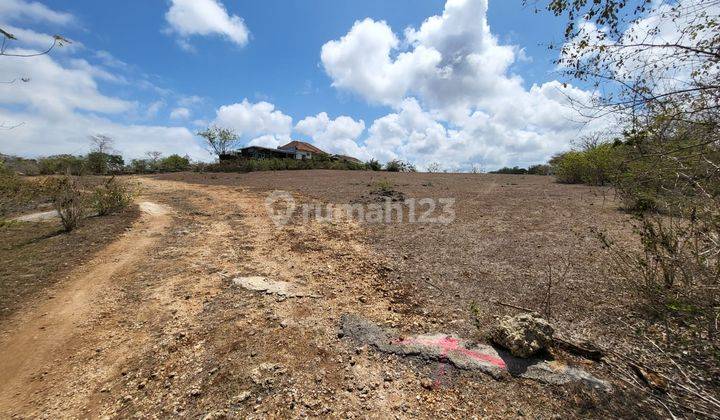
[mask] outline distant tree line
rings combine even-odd
[[[504,167],[495,171],[491,171],[490,174],[500,174],[523,175],[552,175],[552,169],[550,165],[546,164],[537,164],[531,166],[528,168],[522,168],[518,166],[510,167]]]

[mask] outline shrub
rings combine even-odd
[[[528,173],[528,169],[522,168],[516,166],[511,168],[509,167],[504,167],[495,171],[490,172],[493,174],[504,174],[519,175],[523,175]]]
[[[56,155],[38,159],[39,170],[42,175],[64,174],[75,175],[81,175],[84,173],[85,165],[85,160],[81,157],[70,155]]]
[[[330,169],[339,170],[366,170],[366,165],[359,163],[347,161],[338,161],[325,158],[307,159],[309,160],[285,159],[248,159],[226,160],[219,163],[203,166],[203,170],[214,172],[244,172],[265,171],[288,170]]]
[[[384,179],[379,181],[375,182],[373,186],[375,190],[381,193],[388,193],[393,191],[394,189],[394,184],[390,181],[386,179]]]
[[[374,171],[378,171],[382,170],[382,166],[377,160],[373,159],[372,159],[366,163],[367,170],[368,169]]]
[[[132,195],[128,188],[113,177],[108,180],[102,185],[95,188],[93,192],[91,201],[93,207],[98,214],[102,216],[118,212],[131,204],[132,200]]]
[[[558,182],[569,184],[578,184],[583,182],[585,169],[587,166],[584,153],[577,151],[570,151],[554,156],[550,162],[554,173]]]
[[[130,164],[130,168],[133,173],[143,174],[151,171],[151,165],[149,161],[145,159],[133,159]]]
[[[537,165],[533,165],[528,168],[527,173],[533,175],[549,175],[552,173],[550,165],[544,164],[535,164]]]
[[[49,194],[56,210],[59,214],[65,231],[69,232],[75,229],[79,224],[85,212],[86,198],[81,189],[76,179],[71,176],[64,176],[62,177],[49,179],[45,185],[45,189]]]
[[[101,152],[90,152],[85,159],[85,165],[87,173],[102,175],[110,173],[117,173],[123,170],[124,165],[124,161],[121,155],[113,155]]]
[[[188,158],[174,154],[160,160],[160,170],[168,172],[173,172],[186,171],[190,166],[190,162]]]
[[[415,166],[408,162],[404,162],[396,159],[388,162],[385,166],[385,170],[389,172],[416,172]]]
[[[0,218],[4,217],[10,212],[26,207],[42,195],[42,190],[38,187],[36,182],[29,181],[19,176],[2,162],[0,162]]]
[[[27,159],[20,157],[16,156],[6,155],[0,154],[0,161],[6,169],[17,173],[23,175],[37,175],[40,173],[40,169],[37,160],[33,159]]]

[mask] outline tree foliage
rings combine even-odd
[[[238,146],[239,137],[234,130],[227,128],[222,128],[217,126],[213,126],[197,133],[198,136],[204,138],[209,151],[219,157],[227,154]]]

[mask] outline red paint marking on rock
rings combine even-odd
[[[447,357],[448,352],[458,352],[466,356],[478,361],[489,363],[501,369],[506,369],[506,364],[502,359],[489,354],[484,353],[468,349],[462,346],[462,340],[447,336],[439,338],[407,338],[399,340],[399,344],[418,344],[428,346],[437,347],[441,349],[441,357]]]

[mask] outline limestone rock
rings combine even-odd
[[[536,314],[530,314],[526,313],[511,317],[505,317],[495,329],[491,333],[491,337],[494,342],[510,351],[511,354],[517,357],[528,358],[545,349],[552,344],[554,329],[547,321]]]

